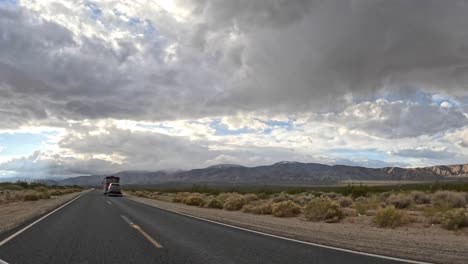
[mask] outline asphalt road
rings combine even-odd
[[[166,211],[123,198],[104,196],[100,191],[93,191],[88,193],[39,222],[0,247],[0,259],[12,264],[19,263],[45,263],[49,264],[60,263],[211,263],[305,263],[309,264],[318,263],[403,263],[395,261],[307,245],[244,231],[191,218]]]

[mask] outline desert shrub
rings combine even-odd
[[[341,220],[344,216],[343,211],[340,209],[338,204],[327,199],[321,198],[316,198],[309,203],[308,203],[304,209],[304,215],[307,220],[314,221],[323,221],[331,223],[332,222],[337,222]]]
[[[220,194],[216,197],[216,198],[223,203],[225,203],[228,198],[234,195],[238,195],[235,193],[222,193]]]
[[[340,200],[339,198],[338,202],[340,206],[340,207],[344,208],[348,207],[352,205],[353,201],[350,197],[344,196],[345,197],[340,197]]]
[[[282,201],[284,202],[274,203],[272,206],[272,215],[276,216],[277,217],[291,217],[299,215],[301,212],[301,208],[296,204],[290,201]]]
[[[182,203],[187,196],[189,196],[189,193],[181,192],[177,192],[179,193],[176,193],[172,199],[172,202],[178,203]]]
[[[332,192],[328,192],[330,193],[323,193],[321,196],[321,197],[330,199],[331,200],[335,199],[341,196],[342,195]]]
[[[25,189],[20,185],[16,184],[6,184],[2,186],[1,185],[0,189],[7,190],[21,190]]]
[[[214,208],[221,209],[223,208],[223,203],[217,199],[216,198],[212,198],[206,203],[206,207],[210,208]]]
[[[354,206],[358,214],[363,215],[365,215],[366,214],[368,209],[367,198],[361,196],[355,199],[355,206]]]
[[[259,199],[257,195],[255,194],[246,194],[242,196],[245,198],[244,199],[248,202],[255,201]]]
[[[402,209],[410,207],[412,204],[412,198],[406,195],[402,194],[393,194],[386,199],[386,203],[390,205],[393,205],[395,208]]]
[[[226,199],[225,203],[224,204],[224,209],[231,211],[237,211],[241,209],[247,202],[246,201],[242,196],[238,195],[233,195]]]
[[[421,191],[413,191],[410,193],[410,197],[411,195],[413,201],[417,204],[426,204],[430,203],[430,197],[425,193]]]
[[[260,203],[252,204],[248,204],[246,205],[242,208],[243,212],[248,213],[264,215],[272,214],[272,203],[270,202],[262,202]]]
[[[35,201],[39,199],[38,195],[35,193],[28,193],[23,196],[23,201]]]
[[[442,227],[443,227],[450,230],[454,230],[468,226],[468,216],[464,209],[451,209],[451,210],[444,212],[441,217],[441,223]]]
[[[136,193],[135,191],[135,196],[140,197],[145,197],[145,193],[141,191],[137,191]]]
[[[65,193],[62,192],[62,191],[55,189],[49,192],[50,194],[51,195],[55,196],[59,196]]]
[[[190,206],[203,206],[204,202],[203,198],[199,195],[189,195],[184,199],[183,203]]]
[[[465,197],[464,193],[457,192],[451,191],[439,191],[435,192],[432,198],[432,204],[436,207],[446,210],[448,210],[452,208],[461,208],[465,206]]]
[[[288,201],[289,199],[289,198],[288,194],[282,193],[281,193],[277,195],[271,199],[273,201],[271,202],[277,203],[285,201]]]
[[[46,192],[37,192],[37,195],[39,199],[50,199],[51,196],[50,195],[48,191],[44,191]]]
[[[378,199],[383,202],[387,200],[387,198],[391,196],[394,193],[390,192],[383,192],[379,194],[378,195]]]
[[[263,192],[257,195],[259,199],[269,199],[270,195],[266,193]]]
[[[373,219],[373,223],[377,225],[379,227],[383,227],[383,228],[387,227],[394,228],[401,226],[403,226],[406,222],[407,224],[407,217],[404,212],[399,210],[392,206],[387,207],[379,209],[377,213]]]
[[[315,197],[311,194],[300,194],[302,195],[297,195],[292,197],[292,201],[300,205],[304,205],[308,203],[314,199]]]
[[[34,188],[35,191],[43,193],[41,192],[48,192],[48,189],[47,188],[43,186],[39,186],[39,187]]]
[[[442,213],[440,209],[432,207],[428,207],[423,209],[423,215],[425,218],[427,223],[432,224],[440,224],[441,222],[441,213]]]

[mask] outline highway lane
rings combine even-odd
[[[401,263],[397,261],[339,251],[307,245],[248,232],[183,216],[123,198],[103,196],[100,191],[91,191],[38,223],[0,247],[0,259],[12,264],[19,263],[168,263],[333,263]]]

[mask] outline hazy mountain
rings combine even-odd
[[[162,171],[153,172],[145,171],[123,171],[114,175],[121,177],[121,183],[128,185],[169,184],[177,183],[192,184],[198,183],[272,185],[279,185],[283,184],[287,185],[318,184],[326,184],[339,182],[345,180],[439,180],[449,177],[455,177],[468,176],[468,165],[437,166],[421,168],[401,168],[397,167],[377,168],[369,168],[354,166],[336,165],[332,166],[328,165],[313,163],[287,162],[279,162],[272,165],[252,167],[245,167],[240,165],[230,164],[224,164],[216,165],[201,169],[195,169],[187,171],[166,172]],[[94,176],[83,176],[65,179],[58,184],[69,185],[95,186],[100,185],[104,176],[92,175]]]

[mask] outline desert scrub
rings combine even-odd
[[[204,202],[203,198],[199,195],[189,195],[184,199],[183,203],[190,206],[203,206]]]
[[[343,195],[332,192],[328,192],[330,193],[325,193],[320,196],[323,198],[327,198],[331,200],[337,199],[338,198],[342,196]]]
[[[425,193],[421,191],[412,191],[410,194],[414,203],[419,204],[429,204],[430,202],[430,197]]]
[[[329,223],[336,222],[340,221],[344,216],[343,211],[340,209],[338,204],[334,202],[327,199],[321,198],[316,198],[306,205],[304,209],[304,216],[307,220],[312,221],[324,221]]]
[[[225,203],[224,204],[224,209],[231,211],[237,211],[241,209],[247,203],[245,199],[242,196],[238,195],[233,195],[226,199]]]
[[[345,208],[346,208],[352,205],[353,201],[350,197],[344,196],[345,197],[340,197],[338,201],[338,202],[340,206],[340,207]]]
[[[297,204],[302,205],[304,205],[308,203],[314,199],[315,197],[311,194],[299,194],[301,195],[297,195],[293,196],[292,201]]]
[[[39,186],[39,187],[34,188],[34,190],[41,193],[44,192],[48,192],[48,189],[47,188],[43,186]]]
[[[51,197],[48,191],[43,192],[45,191],[41,192],[38,192],[37,195],[39,199],[50,199]]]
[[[406,195],[402,194],[392,194],[394,195],[390,195],[386,200],[386,202],[388,205],[392,205],[396,208],[401,209],[409,208],[412,204],[413,201],[412,198]]]
[[[277,203],[290,200],[292,198],[287,194],[282,192],[282,193],[279,194],[275,196],[271,199],[273,201],[271,202]]]
[[[451,210],[444,212],[441,217],[441,223],[442,227],[443,227],[450,230],[456,230],[468,226],[468,216],[465,210],[463,209],[451,209]]]
[[[433,206],[444,210],[448,210],[454,208],[460,208],[465,207],[465,194],[463,193],[451,191],[438,191],[436,192],[435,192],[432,198],[432,202]]]
[[[28,193],[23,196],[23,201],[35,201],[39,200],[39,198],[37,194],[35,193]]]
[[[220,193],[216,198],[223,203],[225,203],[227,199],[234,195],[239,195],[236,193]]]
[[[221,209],[223,208],[223,203],[217,199],[216,198],[212,198],[206,203],[206,207],[210,208],[214,208]]]
[[[260,202],[244,205],[244,207],[242,209],[243,212],[248,213],[263,215],[267,215],[272,214],[272,203],[268,201],[258,201]]]
[[[246,203],[253,201],[255,201],[259,199],[257,195],[255,194],[245,194],[243,195],[244,199],[248,202]]]
[[[181,203],[185,201],[183,200],[191,194],[184,192],[183,192],[179,192],[175,194],[172,198],[172,202],[179,203]]]
[[[386,227],[395,228],[401,226],[402,226],[408,222],[408,218],[404,212],[392,206],[387,207],[379,209],[373,219],[373,223],[379,227],[386,228]]]
[[[51,194],[49,195],[58,196],[65,194],[61,191],[56,189],[55,189],[53,191],[52,189],[49,193]]]
[[[17,191],[25,189],[20,185],[16,184],[6,184],[1,186],[0,185],[0,189],[4,190],[8,190]]]
[[[284,202],[274,203],[272,206],[272,215],[276,216],[277,217],[293,217],[299,215],[301,212],[301,208],[296,204],[290,201],[282,201]]]

